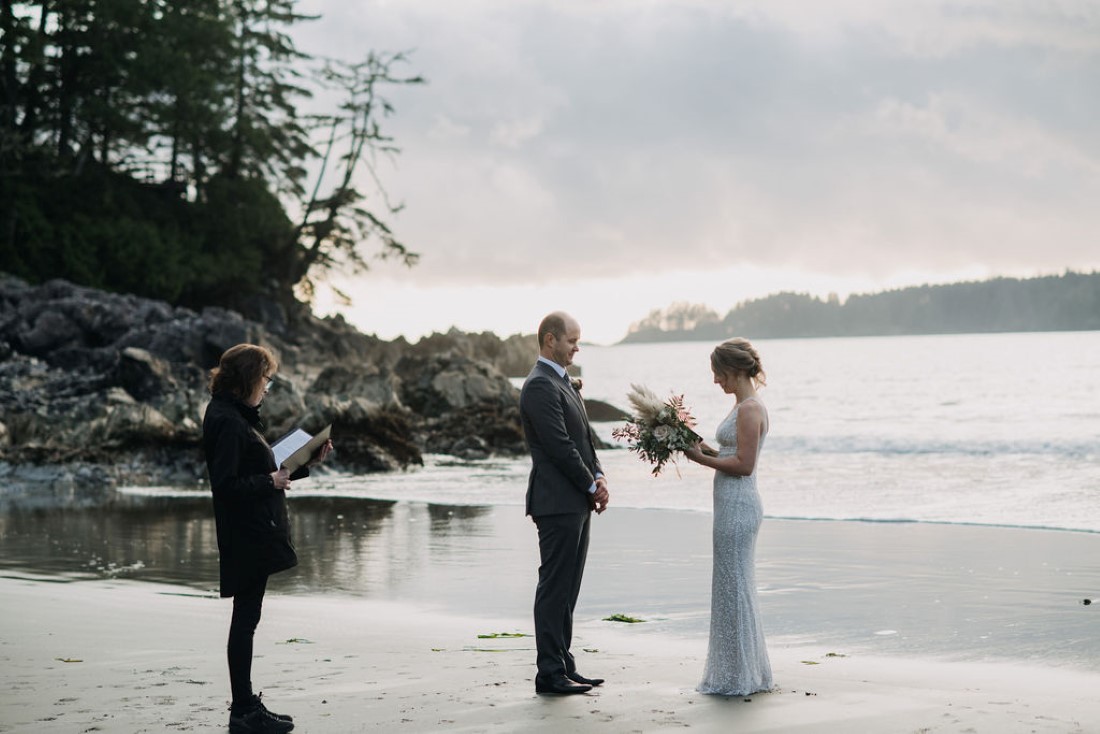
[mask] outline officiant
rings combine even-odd
[[[309,467],[325,459],[333,448],[330,440],[324,443],[310,461],[293,473],[277,466],[271,449],[263,435],[260,407],[273,382],[279,363],[271,351],[259,345],[241,344],[227,350],[211,373],[209,384],[211,399],[204,416],[203,443],[213,499],[220,567],[220,596],[234,598],[227,648],[227,654],[232,698],[229,726],[231,732],[259,732],[279,734],[293,730],[292,717],[271,713],[252,690],[251,674],[254,633],[260,618],[264,595],[269,575],[294,567],[299,562],[292,542],[285,494],[293,480],[309,475]]]

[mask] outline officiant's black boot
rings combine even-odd
[[[294,723],[278,716],[269,711],[257,698],[254,704],[246,708],[231,709],[229,723],[229,731],[233,734],[284,734],[294,729]]]
[[[289,722],[293,722],[293,717],[289,715],[276,713],[268,710],[262,701],[262,692],[254,697],[256,704],[265,710],[270,715],[278,719]]]

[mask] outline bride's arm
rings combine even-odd
[[[740,476],[747,476],[752,474],[755,468],[761,434],[764,423],[763,408],[754,401],[746,401],[738,411],[736,430],[737,434],[737,453],[729,456],[714,457],[705,455],[698,446],[684,452],[687,458],[700,464],[731,475]]]

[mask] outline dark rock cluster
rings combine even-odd
[[[68,467],[61,475],[79,474],[83,483],[108,485],[118,481],[195,482],[204,475],[200,445],[208,373],[226,348],[245,341],[271,347],[280,359],[279,379],[261,409],[272,440],[296,425],[313,431],[330,422],[337,447],[333,466],[354,471],[392,470],[422,463],[422,453],[447,453],[466,458],[523,453],[517,391],[505,374],[525,375],[535,357],[534,337],[499,339],[492,335],[438,334],[411,345],[400,339],[389,343],[357,331],[340,317],[319,319],[307,313],[271,328],[218,307],[196,311],[128,295],[107,293],[57,280],[36,286],[0,274],[0,476],[44,466]]]

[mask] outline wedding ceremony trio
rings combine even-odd
[[[269,576],[297,565],[298,559],[291,538],[285,492],[332,452],[332,441],[326,442],[305,466],[293,473],[277,466],[259,412],[279,366],[273,352],[259,345],[241,344],[227,350],[209,376],[211,399],[203,420],[203,442],[213,498],[219,554],[220,596],[234,598],[226,649],[232,698],[228,728],[232,734],[282,734],[295,728],[292,717],[269,711],[251,687],[253,641]],[[593,513],[602,514],[610,503],[610,494],[577,381],[567,371],[580,347],[580,323],[562,311],[544,317],[537,330],[538,356],[520,391],[521,424],[532,462],[524,509],[536,527],[540,562],[533,606],[536,653],[535,693],[543,695],[585,694],[606,681],[579,673],[571,648],[574,616],[587,558]],[[767,380],[757,351],[746,339],[730,339],[715,347],[710,359],[714,383],[735,400],[729,415],[716,427],[717,449],[701,442],[683,452],[688,459],[715,470],[714,489],[712,600],[708,653],[699,693],[739,696],[771,690],[773,681],[758,608],[754,565],[756,539],[763,518],[756,480],[756,464],[769,427],[767,410],[756,392]]]

